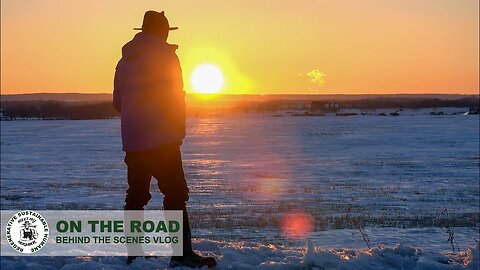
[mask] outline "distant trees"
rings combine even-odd
[[[454,107],[473,108],[478,111],[480,104],[479,96],[470,96],[457,99],[446,99],[417,97],[386,97],[368,98],[352,100],[311,100],[277,99],[258,101],[253,99],[233,102],[227,102],[224,100],[212,100],[207,103],[194,106],[187,106],[187,114],[195,116],[207,116],[254,112],[265,113],[275,113],[279,111],[292,110],[316,110],[324,112],[336,112],[341,109],[359,109],[364,110],[390,108],[395,109],[409,108],[412,109],[445,107]],[[76,102],[42,101],[37,100],[35,101],[2,101],[0,111],[2,120],[27,119],[105,119],[117,117],[119,113],[115,111],[110,101],[96,102]]]
[[[480,103],[479,97],[477,96],[475,97],[467,97],[458,99],[454,99],[448,100],[449,99],[427,98],[405,98],[391,97],[385,98],[385,97],[365,99],[340,101],[342,108],[370,109],[393,108],[403,108],[416,109],[425,108],[448,107],[479,107]]]
[[[23,119],[29,118],[48,119],[70,119],[74,120],[79,119],[106,119],[115,117],[119,115],[114,109],[111,102],[105,102],[87,103],[48,101],[10,101],[1,103],[1,114],[2,120]]]

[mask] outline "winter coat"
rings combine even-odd
[[[122,57],[116,67],[114,82],[113,101],[114,108],[120,112],[123,150],[127,152],[149,150],[168,144],[178,142],[180,145],[185,135],[185,104],[183,86],[182,73],[179,60],[175,52],[178,46],[169,44],[160,38],[140,31],[131,41],[122,46]]]

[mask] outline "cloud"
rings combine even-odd
[[[325,79],[326,75],[318,70],[319,69],[314,69],[307,73],[306,75],[312,83],[318,86],[321,86],[325,84]]]

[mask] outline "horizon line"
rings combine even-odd
[[[304,96],[332,95],[347,96],[374,95],[443,95],[474,96],[479,96],[480,92],[475,94],[474,93],[468,94],[470,93],[400,93],[350,93],[343,93],[339,94],[331,93],[241,93],[237,94],[233,93],[223,93],[207,94],[190,92],[186,92],[187,95],[204,96],[267,96],[276,95],[289,96],[293,96],[297,95]],[[24,95],[30,95],[53,94],[60,94],[83,95],[112,95],[112,93],[105,92],[99,93],[77,92],[39,92],[37,93],[10,93],[6,94],[0,93],[1,96]]]

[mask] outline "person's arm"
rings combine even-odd
[[[182,72],[179,59],[175,53],[176,47],[172,46],[170,51],[161,59],[157,62],[158,64],[152,69],[152,73],[156,74],[156,86],[151,89],[156,89],[148,100],[155,101],[156,106],[160,106],[163,115],[168,122],[171,129],[181,136],[182,140],[185,136],[185,124],[186,120],[185,105],[185,93],[183,89],[183,83]]]
[[[118,65],[117,66],[114,77],[114,81],[113,100],[113,105],[116,111],[121,112],[121,104],[120,89],[122,86],[122,81],[121,75],[119,70]]]
[[[175,53],[174,62],[175,69],[174,78],[174,88],[176,100],[176,103],[178,107],[178,126],[183,138],[186,134],[186,115],[185,92],[182,86],[184,86],[181,66],[177,55]]]

